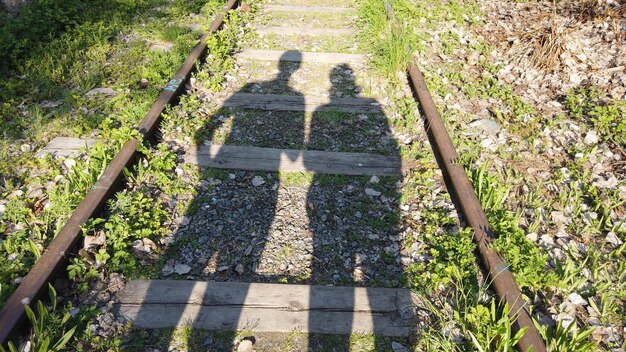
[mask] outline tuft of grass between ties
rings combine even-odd
[[[372,54],[371,65],[389,79],[396,81],[398,72],[403,72],[412,58],[415,50],[414,32],[411,26],[401,22],[400,16],[410,16],[416,13],[415,7],[406,1],[391,1],[387,2],[370,0],[366,0],[359,8],[359,17],[360,27],[364,28],[360,33],[359,38],[363,48]]]

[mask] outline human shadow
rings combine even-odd
[[[208,240],[209,247],[219,247],[207,259],[204,274],[209,279],[226,280],[236,273],[239,279],[250,280],[254,278],[259,259],[269,236],[268,232],[274,220],[280,180],[274,172],[280,169],[280,158],[265,158],[263,165],[256,166],[251,159],[230,165],[234,158],[229,146],[244,146],[253,148],[273,146],[275,148],[301,148],[304,132],[304,96],[288,84],[293,73],[300,68],[299,51],[288,51],[282,56],[289,57],[290,61],[279,61],[278,72],[273,80],[247,83],[228,99],[224,103],[208,124],[196,132],[197,162],[202,166],[217,167],[221,169],[208,169],[203,178],[216,186],[211,193],[210,205],[198,210],[206,223],[202,230],[211,236]],[[276,92],[291,97],[291,103],[295,111],[290,114],[288,121],[290,127],[288,132],[283,129],[276,131],[265,120],[266,116],[259,116],[253,101],[242,101],[241,96],[251,92],[268,94]],[[298,156],[282,154],[281,157],[292,160]],[[226,182],[216,181],[213,175],[220,177]],[[232,266],[235,261],[238,265]],[[265,113],[272,115],[271,111]]]
[[[410,292],[406,290],[391,290],[382,288],[400,287],[403,270],[400,258],[402,228],[399,223],[400,193],[398,183],[402,178],[401,174],[377,176],[375,171],[370,175],[354,176],[324,174],[316,173],[307,194],[307,209],[313,240],[313,255],[310,298],[311,310],[324,304],[326,287],[319,285],[345,286],[349,293],[341,296],[343,301],[341,308],[353,312],[352,320],[331,321],[323,314],[309,314],[309,326],[327,326],[329,331],[342,334],[340,338],[335,338],[334,351],[351,351],[351,333],[371,334],[370,346],[377,350],[384,349],[383,342],[378,339],[379,335],[408,336],[410,322],[413,316]],[[389,121],[382,112],[368,114],[334,111],[346,95],[359,95],[360,91],[355,82],[352,68],[345,63],[334,67],[330,74],[331,86],[329,103],[318,108],[312,118],[307,149],[319,149],[344,152],[367,152],[386,155],[391,159],[400,160],[399,147],[392,134]],[[309,351],[319,351],[315,336],[310,336]],[[358,97],[362,105],[377,106],[376,100]],[[315,160],[305,160],[305,165],[315,164]],[[364,310],[371,310],[372,314],[363,314]]]
[[[335,173],[311,151],[369,153],[399,159],[399,148],[393,137],[388,120],[378,107],[364,112],[344,112],[348,101],[358,102],[352,106],[378,106],[376,100],[358,97],[360,91],[353,78],[353,69],[347,65],[335,66],[331,72],[330,101],[314,111],[306,127],[305,101],[302,94],[289,86],[288,81],[300,66],[299,52],[286,52],[292,61],[281,61],[276,79],[246,84],[226,100],[205,126],[195,133],[196,148],[190,161],[198,163],[203,171],[197,192],[168,252],[170,258],[162,273],[162,278],[183,278],[196,281],[163,281],[152,287],[139,285],[132,291],[143,300],[132,313],[136,324],[155,328],[188,324],[204,329],[229,331],[246,330],[273,331],[273,319],[281,320],[282,328],[311,331],[306,350],[350,351],[352,333],[372,333],[374,350],[384,349],[376,335],[407,336],[413,316],[409,290],[395,290],[401,285],[403,270],[400,259],[401,227],[399,223],[399,168],[360,176],[344,172]],[[262,112],[244,108],[256,106],[252,101],[241,101],[241,93],[278,94],[291,97],[290,113]],[[299,161],[313,174],[307,183],[290,187],[277,172],[282,164]],[[261,171],[254,160],[233,165],[232,145],[267,154]],[[260,283],[310,284],[286,286],[267,295]],[[231,342],[220,345],[217,341],[208,347],[212,350],[227,350],[233,346]],[[278,148],[279,157],[271,156],[269,147]],[[182,308],[180,302],[196,303],[193,307]],[[285,123],[284,128],[274,127],[278,122]],[[266,305],[270,310],[253,310]]]
[[[230,147],[266,147],[273,144],[275,148],[302,148],[304,124],[304,96],[288,84],[291,76],[300,66],[300,52],[287,52],[290,61],[280,61],[276,76],[272,80],[247,83],[230,96],[194,135],[196,147],[191,150],[189,163],[199,165],[200,181],[196,188],[194,197],[172,238],[164,257],[165,262],[160,279],[185,279],[198,281],[185,281],[163,280],[134,287],[135,295],[141,298],[141,304],[126,310],[125,315],[133,318],[136,325],[151,328],[166,328],[173,325],[189,325],[203,329],[228,331],[253,330],[258,323],[248,316],[241,316],[252,282],[276,282],[285,275],[257,275],[257,268],[265,248],[275,216],[280,181],[275,171],[279,169],[280,158],[266,160],[264,166],[267,172],[251,167],[223,164],[232,158]],[[270,129],[264,118],[274,119],[272,112],[261,113],[240,97],[249,93],[278,93],[289,96],[294,112],[289,113],[289,131]],[[227,350],[231,343],[216,341],[208,346],[209,350]],[[181,301],[196,304],[191,309],[180,306]],[[232,281],[215,285],[214,281]],[[169,335],[169,340],[174,339],[173,330]],[[161,331],[161,340],[167,340],[164,335]],[[235,333],[227,335],[235,339]]]

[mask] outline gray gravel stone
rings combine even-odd
[[[598,135],[596,131],[590,130],[592,131],[587,132],[587,133],[584,138],[584,143],[588,145],[594,144],[598,143],[599,139]]]
[[[179,275],[183,275],[189,273],[191,269],[191,267],[185,264],[176,264],[174,267],[174,272],[178,274]]]
[[[588,302],[581,296],[577,293],[576,294],[575,292],[568,295],[568,298],[571,303],[578,306],[583,305],[587,305]]]
[[[366,194],[370,196],[376,197],[381,195],[381,192],[375,190],[370,188],[366,188],[365,191]]]
[[[104,232],[99,232],[97,235],[93,236],[85,236],[84,239],[84,243],[83,248],[88,251],[92,251],[98,248],[104,244],[106,240],[106,236],[105,236]]]
[[[401,343],[394,341],[393,340],[391,345],[393,352],[409,352],[408,348],[401,344]]]
[[[265,182],[265,180],[260,176],[255,176],[252,180],[252,185],[256,187],[263,185]]]
[[[235,272],[239,274],[239,275],[243,275],[244,271],[244,266],[240,263],[241,264],[237,264],[235,268]]]
[[[468,124],[474,131],[479,132],[484,132],[489,133],[495,135],[499,133],[502,129],[502,128],[498,123],[494,121],[489,119],[482,118],[473,121]]]
[[[616,246],[620,246],[623,243],[621,239],[613,232],[609,232],[605,238],[606,241]]]

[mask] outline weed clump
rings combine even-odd
[[[613,100],[607,99],[606,95],[599,89],[592,87],[588,88],[573,89],[566,95],[564,107],[569,111],[570,116],[576,120],[590,124],[596,131],[604,141],[615,143],[619,145],[626,146],[626,118],[626,101],[620,100]]]
[[[360,9],[359,16],[364,29],[361,34],[361,41],[373,55],[371,64],[385,76],[393,81],[397,80],[397,73],[405,70],[415,51],[414,38],[414,32],[408,23],[402,23],[401,18],[415,13],[417,11],[406,1],[391,1],[386,4],[379,1],[368,0]]]

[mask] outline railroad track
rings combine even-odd
[[[416,311],[419,305],[409,289],[264,283],[255,283],[248,281],[212,281],[132,280],[118,296],[121,303],[120,312],[139,326],[149,328],[169,327],[192,321],[196,327],[211,329],[243,329],[253,327],[255,331],[289,331],[297,327],[303,332],[333,334],[364,332],[390,336],[408,336],[419,317]],[[338,84],[333,74],[347,74],[350,79],[362,72],[351,68],[364,64],[368,58],[359,54],[286,50],[246,49],[237,54],[240,60],[274,62],[280,68],[274,81],[245,85],[222,102],[222,108],[264,112],[287,112],[299,124],[292,140],[274,145],[252,146],[231,143],[215,144],[209,139],[184,153],[184,161],[208,168],[272,173],[311,172],[315,174],[311,187],[318,186],[322,195],[324,184],[319,175],[344,175],[348,177],[373,176],[368,184],[375,184],[384,176],[399,178],[412,166],[401,158],[393,146],[385,153],[375,153],[375,147],[350,152],[307,147],[315,142],[316,129],[305,125],[316,123],[315,114],[322,112],[367,116],[385,115],[382,104],[376,98],[365,98],[358,94],[315,96],[302,94],[285,83],[300,66],[331,67],[330,90]],[[543,351],[545,346],[529,314],[522,295],[504,261],[489,246],[494,236],[473,189],[434,104],[421,73],[413,61],[407,68],[408,81],[425,117],[425,128],[440,168],[458,211],[473,231],[481,262],[491,281],[491,287],[508,307],[516,329],[528,329],[518,345],[521,350]],[[6,303],[0,315],[0,343],[4,344],[24,320],[24,306],[38,299],[48,284],[66,264],[67,255],[81,239],[81,225],[98,214],[123,180],[123,170],[134,164],[141,139],[133,139],[125,144],[43,255]],[[160,123],[162,114],[184,91],[196,62],[206,55],[205,35],[186,61],[162,92],[137,129],[145,140],[153,139]],[[310,28],[305,25],[299,28],[259,26],[256,31],[262,36],[352,36],[354,28]],[[265,12],[296,12],[349,13],[349,8],[310,6],[267,5]],[[312,277],[325,270],[321,250],[333,251],[332,241],[312,249],[312,264]],[[276,194],[270,191],[261,195],[272,199],[264,201],[265,209],[257,209],[262,218],[278,214]],[[217,32],[221,26],[226,12],[237,7],[238,1],[231,0],[211,25],[210,32]],[[314,226],[323,227],[329,219],[322,217],[309,220],[307,232],[320,237]],[[251,179],[255,186],[264,184],[267,179],[257,176]],[[371,188],[365,191],[369,196],[378,197],[381,193]],[[316,194],[310,189],[304,199],[309,203]],[[313,75],[327,77],[327,70]],[[307,112],[315,116],[308,120],[304,117]],[[266,239],[270,234],[256,235]],[[209,131],[209,138],[218,132]]]

